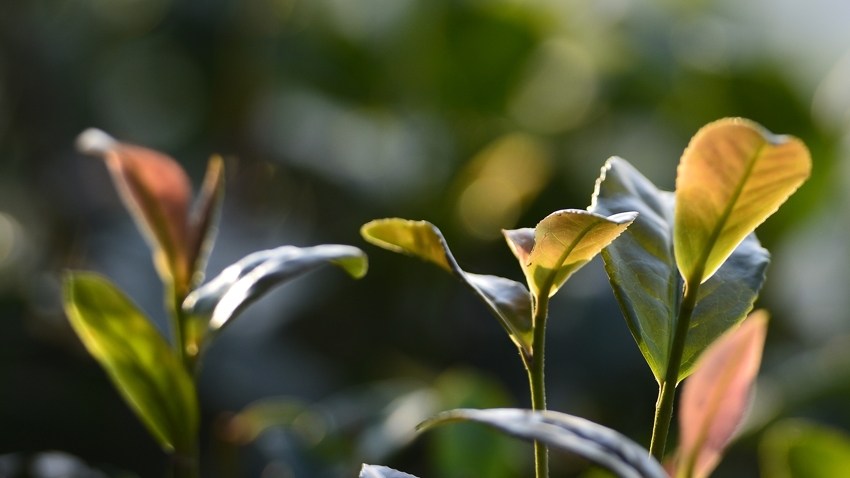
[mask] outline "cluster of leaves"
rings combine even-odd
[[[176,161],[156,151],[118,142],[99,130],[86,130],[78,139],[79,150],[104,158],[124,203],[152,248],[155,265],[164,285],[165,303],[171,319],[173,335],[170,345],[137,305],[105,277],[89,272],[68,272],[64,284],[65,309],[73,327],[92,356],[100,362],[121,394],[165,450],[179,457],[174,463],[187,463],[190,476],[197,473],[197,436],[199,425],[199,407],[195,381],[203,354],[218,333],[251,303],[278,284],[328,263],[337,265],[357,279],[367,271],[367,258],[361,250],[353,246],[327,245],[304,248],[289,246],[254,253],[227,268],[218,276],[202,287],[206,259],[214,242],[224,189],[224,170],[222,158],[211,158],[199,198],[191,212],[192,187],[189,178]]]
[[[503,231],[509,246],[520,262],[531,292],[505,278],[468,274],[458,267],[438,229],[429,223],[392,219],[373,221],[362,228],[363,237],[374,244],[428,260],[455,274],[485,302],[520,350],[530,376],[533,410],[456,410],[439,415],[428,425],[464,419],[485,423],[510,434],[574,452],[624,477],[666,476],[659,463],[664,455],[677,384],[693,373],[686,385],[680,409],[680,442],[677,451],[667,463],[667,472],[677,478],[709,476],[743,418],[752,383],[758,371],[767,325],[767,312],[759,311],[739,327],[752,308],[764,279],[770,256],[752,233],[810,176],[811,160],[805,145],[794,137],[774,135],[750,121],[737,118],[720,120],[704,127],[694,136],[679,162],[676,193],[661,191],[622,158],[611,158],[603,168],[588,211],[566,210],[551,214],[534,229]],[[545,396],[540,400],[543,344],[547,302],[573,272],[601,251],[613,290],[631,331],[660,387],[649,459],[642,448],[605,427],[545,409]],[[365,467],[361,476],[396,476],[384,469]],[[537,478],[546,475],[538,454]],[[541,369],[535,378],[535,365]]]

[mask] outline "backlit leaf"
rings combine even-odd
[[[636,342],[660,384],[665,374],[684,283],[676,265],[673,249],[673,223],[675,194],[658,189],[625,160],[614,157],[607,161],[597,182],[590,211],[605,215],[636,210],[640,215],[622,235],[601,252],[613,290]],[[739,323],[751,309],[764,280],[770,254],[759,244],[754,234],[750,234],[736,249],[715,275],[700,287],[697,304],[692,318],[679,371],[679,380],[688,376],[701,352],[725,331]]]
[[[416,478],[415,476],[405,473],[383,466],[363,464],[358,478]]]
[[[576,454],[597,464],[613,472],[622,478],[667,478],[666,474],[661,466],[646,450],[618,432],[582,418],[548,410],[538,411],[515,409],[456,409],[439,414],[420,425],[420,429],[457,421],[472,421],[485,424],[510,435],[529,441],[535,441]]]
[[[626,212],[607,217],[582,210],[567,209],[555,212],[543,219],[535,228],[534,245],[528,257],[524,271],[530,288],[537,297],[554,295],[568,278],[622,233],[637,217],[636,212]],[[517,238],[516,234],[509,233],[508,238]],[[512,247],[515,251],[518,243],[514,242]]]
[[[685,383],[679,407],[680,440],[676,458],[676,478],[705,478],[714,470],[731,438],[743,420],[752,389],[752,385],[758,373],[767,329],[768,315],[764,310],[758,310],[742,323],[740,327],[727,333],[706,350],[695,372]]]
[[[329,263],[344,269],[351,276],[358,279],[366,274],[368,266],[367,256],[358,248],[346,245],[321,245],[305,248],[290,246],[282,246],[274,249],[255,252],[226,268],[215,278],[189,295],[183,303],[184,310],[193,317],[209,317],[209,329],[218,330],[271,289],[289,280]]]
[[[198,429],[199,411],[194,384],[186,369],[159,332],[127,297],[105,278],[96,274],[78,272],[67,274],[64,284],[64,301],[66,313],[72,326],[91,355],[102,365],[120,393],[164,449],[182,454],[192,454]]]
[[[773,478],[830,478],[850,476],[850,435],[843,431],[812,422],[793,419],[783,421],[775,425],[765,432],[759,447],[761,476]]]
[[[105,160],[113,180],[126,207],[132,214],[138,227],[144,234],[154,253],[154,262],[164,282],[173,284],[179,293],[188,291],[191,272],[190,255],[187,249],[189,235],[187,226],[189,206],[192,198],[192,188],[188,177],[179,164],[171,158],[154,150],[118,142],[102,131],[89,128],[78,137],[77,146],[80,151],[88,154],[100,156]]]
[[[426,221],[414,221],[396,218],[371,221],[361,228],[361,234],[368,242],[392,251],[403,253],[434,263],[455,275],[481,299],[506,330],[511,338],[528,358],[532,355],[532,342],[533,338],[530,295],[523,285],[517,282],[497,276],[472,274],[462,270],[452,255],[441,232],[432,224]]]
[[[216,238],[221,205],[223,201],[224,191],[224,163],[221,157],[213,156],[209,161],[204,181],[198,196],[193,213],[190,217],[188,245],[189,263],[192,268],[192,285],[196,286],[203,281],[203,275],[208,257]]]
[[[756,123],[740,118],[726,118],[705,126],[693,137],[682,157],[678,170],[674,236],[676,261],[685,280],[692,286],[703,282],[712,276],[743,239],[775,211],[809,176],[811,169],[811,157],[805,145],[795,137],[774,135]]]

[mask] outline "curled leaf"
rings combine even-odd
[[[528,358],[532,355],[532,342],[533,338],[530,296],[524,286],[517,282],[501,277],[468,273],[461,269],[452,255],[442,234],[437,227],[426,221],[414,221],[397,218],[373,220],[361,227],[361,234],[366,241],[389,250],[406,254],[434,263],[457,277],[473,291],[499,321],[514,342]]]
[[[363,464],[358,478],[416,478],[415,476],[402,472],[383,466]]]
[[[624,159],[613,157],[607,161],[596,184],[591,211],[606,215],[635,210],[641,214],[619,238],[601,252],[612,288],[636,342],[660,384],[669,365],[669,355],[685,281],[678,270],[673,249],[673,238],[675,194],[660,190]],[[762,248],[753,233],[746,237],[719,270],[700,287],[697,301],[679,370],[679,381],[690,374],[700,353],[724,332],[742,321],[751,309],[765,278],[765,273],[770,257],[766,249]]]
[[[90,354],[103,366],[116,388],[164,449],[182,454],[192,454],[198,429],[199,411],[194,383],[182,363],[159,333],[138,308],[118,289],[106,279],[94,273],[68,273],[64,283],[64,306],[71,324]]]
[[[209,318],[209,329],[217,331],[272,288],[286,281],[329,263],[342,268],[354,278],[364,277],[368,267],[368,260],[364,252],[355,247],[344,245],[320,245],[312,247],[304,248],[288,246],[252,253],[224,270],[221,274],[189,295],[183,303],[184,310],[191,316]]]
[[[679,410],[680,443],[676,458],[676,477],[689,478],[705,478],[714,470],[727,445],[743,419],[751,393],[752,385],[758,372],[767,329],[768,315],[764,310],[757,310],[738,328],[729,332],[707,349],[694,373],[685,383]]]
[[[506,237],[512,250],[520,261],[530,289],[538,297],[552,297],[571,275],[589,261],[623,232],[639,215],[635,212],[625,212],[608,217],[582,210],[567,209],[555,212],[543,219],[534,230],[534,244],[524,264],[522,260],[528,249],[528,230],[506,231]]]
[[[686,282],[692,286],[698,285],[712,276],[746,236],[777,210],[782,203],[810,176],[811,160],[807,147],[797,138],[773,134],[754,122],[740,118],[727,118],[705,125],[691,140],[681,159],[676,184],[677,191],[674,234],[676,262]]]
[[[488,425],[500,431],[524,440],[541,442],[551,447],[559,448],[576,454],[605,468],[623,478],[667,478],[666,473],[658,462],[650,456],[647,450],[615,431],[585,419],[553,411],[536,411],[516,409],[456,409],[439,414],[420,425],[420,429],[457,421],[472,421]]]

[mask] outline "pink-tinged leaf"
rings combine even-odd
[[[527,275],[528,262],[534,245],[534,238],[535,230],[532,228],[523,228],[514,230],[502,230],[509,247],[519,262],[523,272]]]
[[[177,162],[168,156],[153,150],[119,142],[98,129],[90,129],[83,132],[77,140],[77,147],[81,152],[102,157],[106,163],[125,206],[130,210],[138,226],[142,230],[153,250],[155,266],[165,282],[172,282],[177,291],[188,292],[191,267],[187,245],[189,237],[188,224],[188,213],[192,195],[191,183],[185,172]]]
[[[189,264],[192,268],[192,281],[194,285],[202,282],[207,259],[214,243],[217,231],[220,208],[224,194],[224,163],[221,157],[216,155],[212,157],[209,161],[203,184],[196,202],[194,210],[189,222],[189,241],[188,246]]]
[[[744,417],[752,386],[759,369],[769,316],[763,309],[752,313],[739,328],[726,333],[705,351],[696,371],[685,383],[680,406],[680,443],[676,458],[676,478],[706,478],[717,465],[725,449]]]

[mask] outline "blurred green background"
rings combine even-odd
[[[161,290],[147,247],[123,208],[102,162],[74,152],[74,138],[85,128],[95,126],[122,140],[162,150],[178,159],[198,185],[211,153],[226,157],[227,189],[220,230],[208,277],[252,251],[288,244],[344,243],[360,246],[370,255],[371,272],[358,283],[329,268],[287,285],[248,310],[209,352],[199,387],[204,414],[202,454],[204,476],[321,477],[355,476],[358,462],[369,459],[426,477],[531,477],[531,447],[472,425],[458,425],[413,439],[411,427],[437,409],[461,406],[529,406],[526,376],[511,342],[488,312],[461,284],[435,267],[367,245],[357,232],[370,219],[394,216],[432,221],[442,229],[463,269],[521,279],[521,271],[500,236],[500,228],[531,227],[555,209],[587,207],[599,169],[610,155],[625,157],[661,188],[673,189],[679,155],[699,126],[724,116],[742,116],[803,139],[813,153],[814,175],[758,233],[775,257],[759,304],[774,314],[751,422],[714,476],[758,476],[756,449],[762,429],[780,417],[806,417],[850,430],[850,257],[847,185],[850,120],[850,4],[833,1],[512,0],[2,0],[0,15],[0,476],[21,476],[31,460],[35,476],[163,475],[167,460],[76,339],[61,309],[59,280],[66,268],[94,270],[110,276],[166,331]],[[597,258],[578,273],[552,302],[547,365],[549,407],[609,425],[647,446],[656,396],[656,383],[631,338]],[[268,397],[280,424],[250,442],[235,436],[227,416]],[[555,453],[552,476],[589,476],[586,462]],[[32,454],[51,449],[74,455],[95,469],[86,469],[64,454],[41,460]]]

